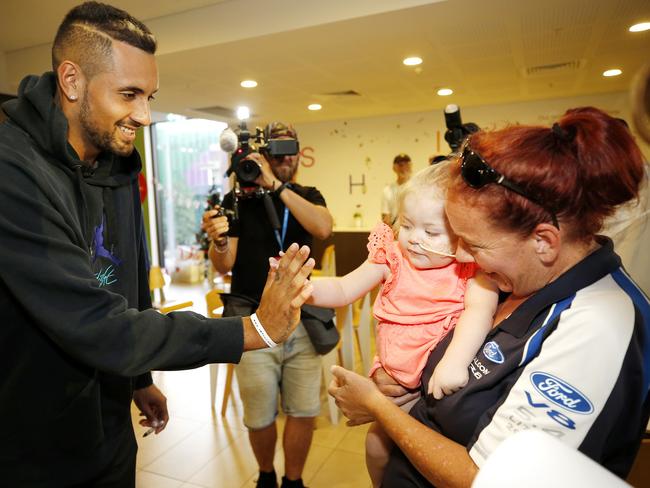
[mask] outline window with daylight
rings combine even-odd
[[[218,193],[221,198],[228,189],[228,180],[223,176],[229,165],[228,154],[219,148],[219,134],[227,127],[226,123],[200,119],[180,119],[171,121],[157,123],[152,126],[152,135],[154,174],[154,187],[158,220],[158,246],[161,263],[170,274],[178,273],[183,261],[202,259],[200,223],[209,195]]]

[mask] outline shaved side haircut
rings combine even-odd
[[[86,2],[69,11],[59,27],[52,48],[52,67],[55,72],[60,64],[66,59],[77,63],[83,71],[84,75],[90,79],[99,73],[112,68],[112,46],[113,40],[124,42],[151,54],[155,53],[157,45],[155,38],[149,29],[141,22],[124,11],[115,7],[97,2]]]

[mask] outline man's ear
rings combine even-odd
[[[559,229],[553,225],[548,223],[542,223],[537,225],[532,234],[532,238],[534,239],[534,249],[540,260],[543,264],[548,265],[554,263],[557,258],[561,244],[561,235]]]
[[[57,69],[57,78],[63,95],[68,101],[73,102],[79,99],[80,94],[83,92],[83,85],[85,81],[84,76],[78,64],[68,60],[66,60],[61,63]]]

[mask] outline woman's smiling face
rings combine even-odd
[[[446,202],[445,209],[450,226],[458,238],[456,257],[459,262],[475,262],[498,287],[501,291],[510,292],[519,297],[527,296],[541,288],[545,283],[540,275],[539,262],[532,238],[523,238],[517,233],[505,231],[493,225],[486,209],[467,205],[458,199],[451,199]]]

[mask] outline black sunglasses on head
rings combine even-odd
[[[479,189],[488,184],[494,183],[502,186],[516,193],[546,210],[550,215],[554,226],[559,229],[559,224],[555,212],[551,210],[545,205],[535,198],[526,193],[519,185],[508,179],[493,168],[477,153],[470,148],[468,143],[465,144],[460,157],[461,161],[461,175],[466,183],[472,188]]]

